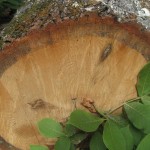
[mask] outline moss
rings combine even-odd
[[[61,18],[62,20],[66,17],[71,18],[77,18],[80,16],[81,12],[80,8],[83,7],[83,3],[79,3],[79,7],[74,7],[72,6],[73,2],[66,5],[61,3],[60,1],[52,0],[46,0],[48,1],[41,3],[43,2],[33,4],[31,7],[24,12],[20,14],[16,17],[14,17],[7,27],[4,29],[2,35],[1,33],[2,38],[1,42],[2,44],[0,45],[4,45],[3,44],[7,38],[14,39],[16,39],[23,36],[27,34],[27,33],[38,21],[38,26],[40,27],[45,26],[43,25],[50,22],[54,22],[58,19],[56,18]]]
[[[49,22],[54,20],[55,18],[56,20],[56,15],[61,15],[58,13],[63,12],[64,8],[67,7],[67,11],[68,11],[66,15],[68,15],[70,19],[72,16],[72,18],[79,17],[81,12],[80,8],[85,6],[84,5],[83,2],[80,1],[78,4],[79,4],[79,7],[73,7],[72,4],[74,3],[68,3],[70,4],[66,6],[61,3],[52,0],[48,0],[48,1],[41,3],[34,4],[34,5],[24,13],[23,13],[17,17],[12,20],[7,28],[5,28],[3,35],[3,36],[10,35],[14,38],[18,38],[19,37],[23,34],[24,35],[37,20],[39,20],[41,21],[41,25],[45,23],[45,19],[49,19]],[[20,34],[18,33],[19,31],[20,33]]]

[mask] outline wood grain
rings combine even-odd
[[[12,144],[24,150],[28,150],[30,144],[53,144],[54,141],[41,137],[36,128],[36,123],[41,119],[47,117],[51,117],[59,121],[61,121],[65,119],[75,107],[74,100],[76,103],[77,108],[83,108],[81,103],[84,98],[91,98],[99,109],[107,111],[119,105],[126,100],[136,96],[136,91],[135,86],[137,78],[136,77],[140,69],[146,64],[146,60],[138,51],[143,51],[148,48],[149,45],[140,38],[122,27],[113,23],[105,23],[99,19],[92,20],[83,18],[81,21],[72,21],[72,23],[65,22],[61,24],[48,26],[45,30],[38,31],[34,31],[29,35],[12,44],[12,45],[6,48],[4,52],[0,54],[0,66],[1,70],[0,87],[0,135]],[[138,47],[135,47],[136,43],[138,43]]]

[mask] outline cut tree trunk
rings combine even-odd
[[[53,144],[53,140],[47,139],[41,136],[37,130],[36,123],[43,118],[49,117],[63,122],[75,108],[75,107],[85,109],[81,104],[82,101],[85,97],[94,100],[96,107],[104,111],[107,111],[116,107],[128,99],[136,97],[136,90],[135,86],[137,79],[137,75],[139,71],[146,63],[150,58],[150,47],[149,43],[150,39],[149,33],[140,30],[138,26],[130,24],[120,24],[109,18],[102,19],[94,14],[87,17],[84,17],[77,20],[69,20],[61,23],[48,25],[45,29],[39,30],[33,30],[30,34],[14,42],[0,53],[0,135],[6,140],[15,146],[23,150],[28,150],[30,144],[45,144],[49,145]]]

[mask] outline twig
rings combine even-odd
[[[141,99],[141,97],[136,97],[138,98],[131,99],[123,103],[114,109],[109,112],[108,114],[111,114],[122,107],[123,107],[124,104],[132,102],[137,101]]]
[[[107,119],[107,116],[102,112],[101,112],[98,110],[97,109],[93,103],[92,105],[96,112],[100,117],[103,117]]]

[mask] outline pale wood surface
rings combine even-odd
[[[90,98],[94,100],[97,107],[107,111],[119,105],[124,101],[128,99],[136,96],[135,88],[136,78],[139,71],[146,62],[144,57],[128,44],[122,41],[121,37],[128,41],[130,37],[134,46],[134,41],[131,36],[120,28],[115,28],[107,24],[103,24],[91,22],[87,24],[79,24],[71,25],[50,27],[45,31],[34,33],[18,42],[22,44],[17,44],[7,49],[14,51],[25,51],[29,49],[27,54],[23,56],[17,53],[14,57],[16,57],[18,61],[11,62],[11,56],[7,58],[6,62],[1,55],[1,67],[3,62],[5,66],[2,70],[0,81],[0,135],[12,144],[24,150],[28,150],[30,144],[38,144],[49,143],[49,141],[40,136],[36,128],[36,123],[41,119],[47,117],[51,117],[60,121],[66,118],[74,108],[73,98],[76,98],[77,107],[81,107],[80,103],[83,98]],[[112,49],[105,60],[102,56],[107,54],[103,52],[111,43]],[[110,36],[102,36],[100,32],[105,32],[112,35]],[[139,49],[144,46],[139,43]]]

